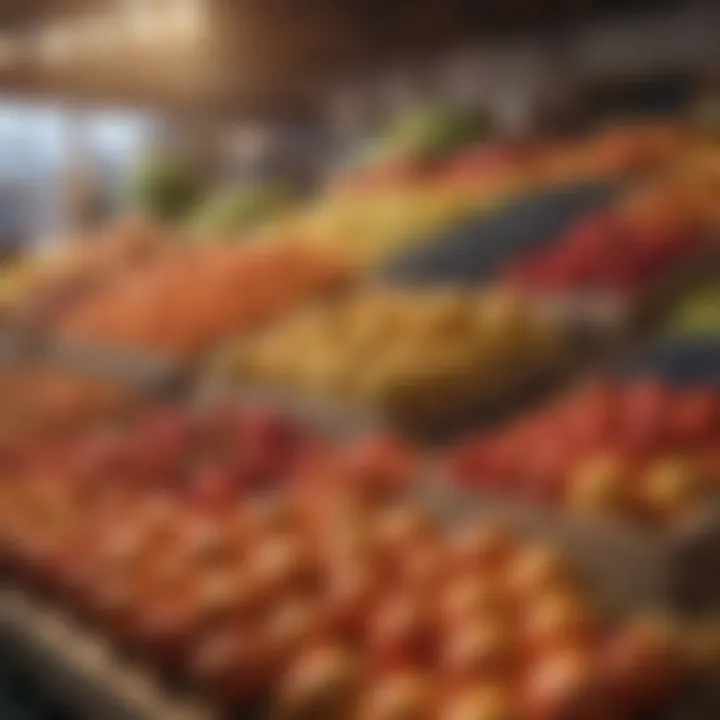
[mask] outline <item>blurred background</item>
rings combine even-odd
[[[414,644],[417,628],[383,615],[375,543],[411,597],[474,577],[450,564],[460,514],[483,525],[464,550],[512,576],[513,605],[544,608],[529,638],[484,636],[449,662],[470,664],[487,649],[522,654],[529,678],[561,677],[558,684],[511,679],[481,704],[450,694],[444,720],[718,719],[694,680],[720,673],[720,242],[720,1],[705,0],[0,0],[0,720],[153,720],[245,716],[249,700],[285,698],[282,668],[303,666],[282,720],[350,720],[356,704],[378,700],[356,677],[344,653],[306,657],[300,641],[350,615],[353,659],[368,659],[359,628],[374,627],[382,656]],[[373,668],[391,700],[415,700],[416,714],[380,703],[361,720],[424,720],[445,666],[418,684],[398,684],[387,657]],[[264,584],[261,651],[247,653],[247,563]],[[319,577],[298,612],[296,566]],[[618,704],[596,711],[608,672],[621,688]],[[360,597],[329,598],[335,582],[360,577]],[[218,713],[180,714],[176,698],[198,700]],[[637,629],[631,622],[661,608],[674,620]],[[518,697],[550,709],[536,715],[511,712]],[[348,557],[317,557],[338,538],[348,541]],[[570,669],[552,654],[570,638]],[[312,542],[292,524],[297,518],[320,533]],[[451,641],[433,615],[436,649]],[[500,517],[512,536],[481,529]],[[127,659],[142,667],[117,681]],[[437,525],[423,514],[428,506],[443,517]]]

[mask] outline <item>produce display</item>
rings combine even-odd
[[[365,170],[356,177],[345,177],[309,206],[288,215],[266,229],[270,235],[296,238],[298,242],[339,249],[357,262],[373,265],[402,248],[464,218],[492,209],[514,197],[541,189],[576,182],[615,178],[676,163],[680,158],[696,157],[707,144],[707,139],[671,126],[630,126],[600,133],[593,137],[573,141],[536,143],[489,142],[469,146],[448,157],[431,163],[393,162]]]
[[[711,337],[718,324],[714,282],[696,289],[665,324],[689,335],[681,354],[672,337],[606,369],[605,375],[518,417],[509,414],[568,368],[578,346],[571,326],[545,294],[636,296],[693,262],[714,260],[720,226],[720,154],[717,142],[678,125],[623,126],[573,140],[487,141],[486,119],[438,107],[399,123],[310,205],[285,210],[290,197],[276,185],[241,187],[197,207],[198,179],[177,158],[149,157],[137,189],[146,204],[187,231],[131,221],[108,229],[86,244],[28,259],[0,274],[0,307],[8,321],[0,378],[0,572],[12,591],[97,636],[118,666],[127,661],[163,690],[197,699],[220,719],[260,709],[282,720],[672,720],[664,713],[693,694],[699,672],[689,655],[716,652],[716,646],[683,635],[669,619],[614,613],[627,607],[683,606],[669,596],[688,590],[705,608],[718,597],[710,578],[717,522],[711,511],[720,490],[720,344]],[[423,284],[382,275],[398,248],[425,238],[429,249],[447,242],[448,254],[424,256],[424,269],[464,268]],[[442,447],[409,446],[381,430],[386,424],[435,441],[467,419],[482,417],[484,428]],[[534,539],[483,520],[502,509],[513,529],[527,519]],[[667,572],[666,561],[696,563],[678,583]],[[364,435],[342,413],[376,422],[373,435]],[[652,565],[637,584],[628,580],[640,557]],[[550,508],[574,518],[572,541]],[[160,383],[162,369],[193,383]]]
[[[695,234],[681,234],[668,229],[649,233],[641,228],[633,228],[610,213],[602,213],[582,220],[574,225],[549,249],[540,251],[511,268],[507,275],[508,282],[515,286],[542,291],[589,291],[629,293],[637,291],[708,247],[707,237]]]
[[[478,293],[449,290],[418,292],[378,288],[363,290],[334,305],[309,308],[250,340],[241,340],[221,358],[219,374],[238,378],[240,383],[268,385],[306,396],[314,396],[382,410],[399,417],[435,417],[479,399],[490,400],[501,397],[536,372],[547,371],[563,352],[561,332],[550,320],[534,310],[519,296],[501,292]]]
[[[326,252],[292,246],[219,244],[179,250],[162,262],[125,276],[123,282],[109,286],[69,312],[57,324],[56,331],[64,337],[110,347],[152,352],[173,357],[188,358],[211,347],[227,334],[255,330],[301,303],[341,288],[350,278],[344,263]]]
[[[641,290],[653,281],[668,274],[693,258],[711,252],[720,223],[718,209],[720,198],[720,172],[713,175],[704,172],[696,174],[679,174],[651,181],[632,193],[615,208],[578,221],[563,232],[553,245],[530,253],[527,257],[511,266],[506,277],[511,284],[534,290],[554,292],[589,291],[632,293]]]
[[[498,527],[466,525],[450,531],[422,507],[399,497],[366,493],[356,477],[305,474],[283,482],[304,445],[299,435],[280,419],[224,410],[196,417],[167,412],[140,426],[128,445],[109,435],[103,443],[80,444],[83,453],[35,452],[15,461],[26,473],[6,477],[0,485],[0,533],[3,565],[16,581],[54,598],[114,643],[119,652],[141,657],[163,677],[188,684],[218,710],[241,710],[262,700],[272,705],[275,717],[296,720],[396,719],[548,720],[629,717],[663,706],[680,692],[690,671],[682,644],[671,625],[648,617],[623,623],[608,622],[596,607],[580,575],[556,548],[526,542]],[[46,466],[71,470],[47,476]],[[252,492],[275,487],[281,494]]]
[[[453,152],[431,155],[424,162],[420,156],[396,157],[384,162],[370,163],[355,175],[341,179],[341,188],[364,192],[371,190],[376,184],[385,187],[427,180],[457,185],[487,182],[494,176],[502,183],[504,173],[520,173],[533,184],[616,176],[643,170],[655,170],[682,157],[696,157],[705,151],[713,137],[670,124],[637,124],[607,128],[585,137],[555,141],[481,140],[457,144]]]
[[[449,452],[445,464],[453,481],[467,488],[475,487],[557,506],[579,516],[625,520],[638,523],[666,525],[686,522],[716,495],[720,484],[720,469],[717,442],[720,431],[720,392],[713,387],[672,387],[650,380],[624,384],[598,383],[573,394],[498,431],[465,441]]]
[[[449,284],[476,285],[483,282],[492,282],[505,267],[516,258],[549,246],[564,229],[580,218],[609,206],[620,188],[610,181],[563,186],[509,201],[496,209],[454,225],[429,239],[400,251],[379,266],[375,275],[384,282],[399,285],[445,285]]]

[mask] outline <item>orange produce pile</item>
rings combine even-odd
[[[89,297],[99,289],[123,277],[125,273],[152,265],[172,250],[176,240],[174,231],[148,222],[142,219],[128,218],[107,226],[97,233],[24,260],[20,264],[4,268],[0,281],[0,305],[4,311],[21,314],[24,319],[37,323],[46,324],[76,303]]]
[[[227,334],[252,330],[275,318],[301,302],[341,287],[349,280],[348,270],[340,260],[324,251],[281,245],[268,246],[224,244],[184,250],[158,264],[136,271],[83,304],[59,323],[59,332],[69,337],[112,347],[116,346],[165,354],[177,357],[189,357],[214,345]]]
[[[0,431],[4,438],[21,436],[27,433],[40,433],[83,423],[95,418],[128,410],[140,402],[139,397],[127,388],[108,380],[86,377],[59,371],[49,371],[36,368],[11,368],[0,373],[0,393],[3,399],[3,407],[0,416]]]

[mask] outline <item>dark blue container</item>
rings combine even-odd
[[[513,260],[528,252],[553,244],[561,232],[585,214],[607,208],[619,188],[617,183],[603,182],[590,182],[581,184],[567,185],[525,196],[495,210],[470,217],[429,237],[427,241],[400,252],[379,268],[377,276],[381,281],[400,284],[472,284],[487,280],[498,274]]]

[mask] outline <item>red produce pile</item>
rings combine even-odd
[[[720,432],[720,392],[710,388],[674,389],[652,381],[640,384],[622,386],[605,383],[594,385],[576,393],[497,432],[463,442],[448,454],[447,463],[451,478],[464,486],[484,488],[559,505],[581,514],[620,517],[645,522],[669,523],[681,520],[717,491],[720,481],[720,454],[717,449]]]
[[[562,235],[552,247],[533,252],[508,270],[506,277],[507,282],[521,287],[546,291],[573,291],[582,290],[619,292],[623,293],[637,291],[707,247],[706,234],[690,231],[683,231],[672,227],[647,229],[625,221],[610,213],[599,213],[578,222]]]
[[[468,526],[449,533],[429,514],[412,503],[371,500],[326,485],[225,504],[211,512],[181,497],[138,490],[123,503],[106,504],[92,513],[78,513],[75,496],[60,487],[53,498],[38,498],[24,485],[4,486],[0,509],[4,559],[16,579],[41,587],[123,651],[141,658],[162,675],[187,684],[220,709],[239,710],[259,698],[272,699],[282,720],[360,720],[561,719],[606,720],[661,706],[682,687],[688,668],[680,640],[671,626],[646,619],[623,626],[608,626],[594,608],[580,577],[562,554],[550,547],[528,544],[499,528]]]

